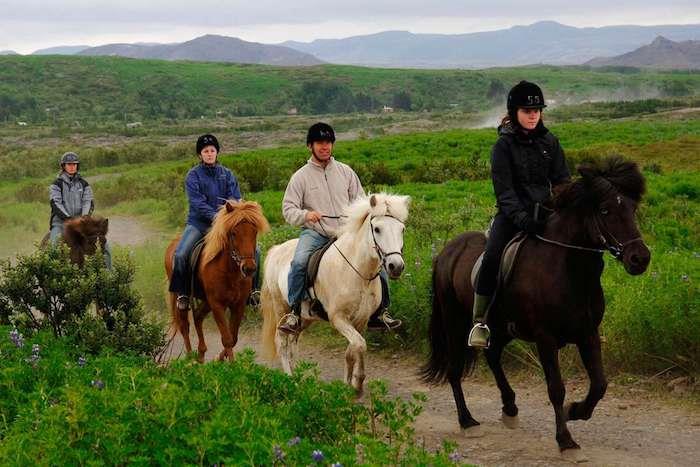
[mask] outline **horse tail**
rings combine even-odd
[[[274,360],[277,356],[277,351],[275,341],[276,332],[279,319],[275,310],[274,298],[272,292],[267,284],[267,281],[264,281],[261,290],[261,309],[263,317],[263,322],[261,336],[261,353],[264,358],[270,361]]]
[[[466,247],[466,241],[457,251],[443,252],[433,261],[432,288],[431,294],[432,300],[432,312],[429,326],[428,337],[430,348],[428,360],[421,368],[419,374],[422,381],[429,384],[442,384],[450,380],[458,380],[472,372],[475,366],[477,354],[476,350],[467,346],[467,333],[471,326],[472,320],[470,311],[457,298],[451,279],[456,263]]]

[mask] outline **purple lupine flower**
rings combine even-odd
[[[78,366],[83,367],[87,362],[84,356],[80,356],[77,362]]]
[[[9,333],[10,339],[17,348],[22,348],[24,344],[24,339],[21,333],[15,328]]]
[[[103,381],[99,379],[95,380],[92,380],[91,383],[92,386],[100,390],[104,389],[105,385]]]
[[[276,460],[281,461],[285,458],[285,454],[281,447],[282,446],[276,445],[273,448],[273,452]]]
[[[321,450],[314,450],[311,456],[314,461],[318,463],[322,462],[325,458]]]
[[[30,357],[25,360],[30,363],[32,366],[36,366],[36,364],[40,359],[41,358],[39,354],[40,350],[40,346],[37,344],[33,344],[32,349],[32,353]]]
[[[291,447],[292,446],[294,446],[300,443],[301,439],[299,436],[295,436],[288,441],[287,445]]]
[[[461,456],[459,452],[455,450],[451,453],[450,453],[448,457],[451,462],[456,463],[460,461],[461,460]]]

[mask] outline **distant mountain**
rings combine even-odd
[[[694,41],[674,42],[660,35],[651,44],[643,46],[631,52],[608,58],[596,58],[586,63],[592,66],[606,66],[610,65],[654,68],[665,69],[700,69],[700,41]]]
[[[1,52],[0,50],[0,55],[20,55],[16,52],[11,50],[2,50]]]
[[[543,21],[526,26],[517,26],[507,29],[494,31],[452,35],[432,34],[415,34],[404,31],[391,31],[339,39],[322,39],[307,43],[290,41],[280,44],[297,50],[312,54],[320,59],[331,63],[394,67],[456,68],[479,68],[495,66],[511,66],[543,63],[556,65],[581,64],[595,57],[619,55],[651,42],[659,34],[674,40],[700,39],[700,25],[632,26],[613,26],[597,28],[576,28],[549,21]]]
[[[35,51],[30,55],[74,55],[86,49],[90,48],[90,46],[84,45],[78,45],[74,46],[58,46],[41,49]]]
[[[277,65],[282,66],[304,66],[315,65],[323,63],[312,55],[286,47],[278,45],[269,45],[244,41],[236,38],[214,35],[205,35],[183,43],[169,44],[112,44],[94,47],[81,51],[79,55],[95,56],[100,55],[113,55],[133,58],[150,59],[203,61]]]

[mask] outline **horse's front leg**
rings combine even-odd
[[[205,338],[203,331],[203,321],[206,316],[210,310],[208,305],[206,302],[202,302],[201,306],[194,310],[193,313],[195,327],[198,337],[198,361],[203,364],[205,356],[207,349]]]
[[[578,449],[580,447],[573,439],[566,425],[567,418],[563,408],[563,404],[565,397],[565,387],[561,376],[558,357],[558,350],[555,341],[551,338],[545,337],[537,340],[537,345],[539,356],[546,378],[549,398],[554,409],[556,426],[556,439],[561,451],[568,449]]]
[[[332,316],[331,323],[349,342],[345,355],[346,362],[345,373],[345,381],[355,389],[358,396],[362,395],[365,376],[364,357],[367,347],[365,339],[345,317]]]
[[[210,304],[214,318],[221,335],[222,344],[224,348],[219,355],[219,360],[231,359],[233,355],[233,351],[234,341],[228,326],[227,326],[225,314],[226,308],[226,304],[218,303],[210,303]]]
[[[229,321],[229,328],[233,341],[232,348],[237,344],[239,331],[242,320],[244,315],[245,305],[245,301],[241,301],[233,303],[228,307],[231,313]]]
[[[502,408],[502,413],[504,417],[517,417],[518,413],[518,408],[515,402],[516,396],[505,375],[501,362],[502,352],[505,346],[511,339],[502,337],[494,333],[490,347],[484,351],[489,366],[494,376],[497,385],[500,391],[503,405]],[[510,428],[515,428],[517,420],[509,420],[503,417],[503,422]]]
[[[574,402],[565,406],[565,413],[569,420],[588,420],[591,416],[595,407],[600,399],[602,399],[606,391],[607,383],[604,374],[601,354],[600,339],[599,335],[596,331],[578,344],[580,356],[588,374],[590,381],[589,391],[584,401]]]

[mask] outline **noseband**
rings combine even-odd
[[[381,262],[386,270],[386,260],[389,256],[394,255],[399,255],[403,261],[403,249],[400,251],[394,251],[385,253],[379,245],[374,234],[374,229],[372,221],[375,217],[389,217],[394,219],[402,225],[405,225],[402,221],[395,217],[387,214],[382,216],[372,216],[369,222],[375,249],[379,257]]]

